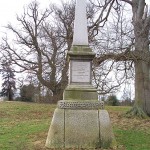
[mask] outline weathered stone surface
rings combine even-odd
[[[61,109],[57,108],[54,113],[47,139],[46,143],[46,147],[51,148],[57,149],[70,148],[76,148],[93,149],[101,147],[103,148],[107,148],[115,145],[112,144],[116,144],[111,125],[109,116],[107,111],[105,110],[81,110]]]
[[[75,101],[71,100],[60,100],[59,102],[58,100],[57,106],[58,108],[63,109],[75,109],[73,110],[81,109],[86,110],[84,109],[88,110],[92,109],[93,110],[103,109],[104,107],[104,102],[102,101],[98,101],[94,100],[96,101],[86,100],[81,101],[73,100]]]
[[[64,148],[64,120],[65,122],[64,115],[64,109],[60,109],[56,108],[54,112],[54,113],[50,127],[47,138],[46,143],[46,147],[53,148]]]
[[[67,109],[66,111],[65,109],[65,148],[95,148],[100,139],[99,136],[99,125],[98,114],[98,110],[71,110]]]
[[[70,78],[69,83],[86,83],[90,84],[91,82],[91,62],[89,61],[81,61],[74,60],[70,61]]]
[[[113,146],[113,142],[114,143],[116,142],[114,136],[111,124],[109,115],[107,111],[105,110],[99,110],[99,114],[100,130],[100,136],[101,140],[100,144],[101,142],[101,147],[106,148]]]
[[[67,52],[67,53],[69,57],[68,56],[69,60],[71,57],[71,60],[87,60],[92,61],[95,56],[95,54],[89,46],[81,45],[73,45],[70,50],[70,51]]]
[[[75,14],[74,29],[73,41],[73,45],[88,45],[88,37],[87,24],[86,9],[86,1],[84,0],[78,0],[80,1],[76,1]]]
[[[68,85],[63,94],[63,99],[66,100],[78,100],[76,101],[81,100],[97,100],[98,98],[97,89],[96,89],[91,85]]]

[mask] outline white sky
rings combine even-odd
[[[3,35],[3,33],[5,30],[3,26],[6,26],[9,22],[13,24],[15,23],[16,19],[16,14],[22,14],[23,10],[23,7],[27,5],[34,0],[0,0],[0,40]],[[62,1],[60,0],[37,0],[40,4],[41,8],[49,7],[47,6],[51,3],[59,3]],[[150,5],[150,0],[146,0],[146,3]],[[0,86],[1,84],[1,77],[0,79]],[[62,0],[65,1],[70,1],[68,0]],[[149,9],[150,11],[150,8]]]
[[[15,24],[16,20],[16,14],[22,14],[23,12],[23,7],[28,5],[29,3],[33,1],[34,0],[0,0],[0,40],[1,42],[1,38],[4,34],[5,30],[4,26],[5,26],[9,23]],[[48,7],[50,3],[58,3],[62,0],[37,0],[40,4],[40,8],[44,8]],[[1,90],[1,85],[2,81],[1,80],[1,76],[0,79],[0,88]]]
[[[23,7],[27,5],[34,0],[0,0],[0,32],[3,31],[3,27],[1,26],[4,26],[8,24],[9,22],[14,23],[16,19],[16,14],[17,14],[21,13],[21,15],[23,11]],[[37,0],[40,4],[40,5],[42,8],[46,7],[44,8],[48,7],[49,3],[52,2],[58,3],[61,0]]]
[[[12,22],[15,21],[15,15],[23,11],[23,9],[22,9],[24,5],[28,5],[31,1],[32,3],[32,0],[0,0],[0,29],[2,25],[6,25],[8,22]],[[61,0],[36,0],[41,3],[39,4],[43,7],[47,7],[49,4],[50,3],[52,2],[57,3],[61,2]],[[146,0],[146,3],[150,5],[150,0]]]

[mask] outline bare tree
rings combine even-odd
[[[68,81],[68,77],[67,73],[68,69],[68,64],[66,56],[66,49],[70,49],[72,41],[72,25],[74,17],[72,11],[74,8],[74,4],[67,5],[63,4],[61,9],[54,5],[51,5],[50,8],[40,13],[39,5],[35,0],[26,8],[24,8],[24,12],[22,16],[17,16],[17,20],[20,26],[16,28],[10,24],[6,27],[15,35],[15,39],[13,41],[14,44],[10,43],[8,35],[3,40],[3,44],[0,46],[3,51],[2,56],[11,59],[12,63],[20,67],[16,72],[32,71],[33,74],[37,76],[38,80],[45,86],[51,90],[53,94],[53,98],[55,102],[59,99],[61,99],[63,91]]]
[[[19,69],[15,72],[32,72],[33,75],[36,76],[42,85],[48,87],[51,91],[55,102],[62,98],[63,91],[68,83],[68,63],[66,55],[67,55],[67,51],[71,49],[73,36],[73,24],[74,18],[75,2],[73,1],[68,4],[63,2],[62,3],[61,7],[51,4],[49,8],[42,12],[40,12],[39,5],[35,0],[26,8],[24,8],[24,12],[22,16],[17,16],[17,20],[19,25],[21,25],[16,28],[10,24],[6,27],[9,30],[15,35],[14,40],[12,40],[13,44],[10,41],[10,37],[6,36],[3,40],[3,44],[1,45],[2,53],[3,57],[7,57],[11,60],[13,64],[19,66]],[[88,12],[87,14],[89,25],[89,41],[94,43],[95,39],[94,31],[95,29],[92,25],[94,20],[93,18],[97,12],[97,9],[93,9],[94,7],[89,4],[87,8]]]
[[[127,51],[127,49],[133,48],[133,42],[134,38],[133,33],[133,29],[129,19],[132,17],[126,16],[125,15],[126,11],[129,11],[126,5],[124,4],[120,6],[118,7],[120,8],[112,8],[112,9],[107,18],[107,23],[106,21],[104,25],[102,21],[102,28],[101,26],[101,22],[98,29],[97,30],[98,33],[96,37],[95,35],[95,39],[96,40],[91,43],[90,44],[96,53],[96,57],[94,61],[95,65],[94,74],[95,83],[99,91],[99,93],[103,95],[109,93],[113,93],[117,92],[120,88],[120,87],[125,81],[131,79],[129,78],[134,78],[134,66],[133,62],[127,54],[126,57],[126,61],[124,55]],[[106,4],[103,0],[102,3]],[[102,4],[102,8],[104,7]]]
[[[132,22],[133,36],[134,37],[130,36],[131,38],[130,42],[127,47],[127,45],[123,45],[119,48],[117,44],[117,51],[116,51],[114,46],[110,52],[110,48],[106,53],[106,51],[96,58],[96,63],[100,65],[102,63],[109,59],[114,61],[118,63],[120,62],[124,62],[124,67],[119,69],[121,69],[128,75],[125,71],[132,69],[130,68],[131,64],[134,64],[135,72],[135,104],[133,108],[129,113],[133,115],[138,115],[144,118],[145,114],[150,115],[150,99],[149,101],[150,93],[150,82],[149,73],[150,59],[149,46],[150,42],[149,38],[150,22],[150,15],[148,12],[148,7],[145,2],[145,0],[111,0],[103,2],[99,0],[97,2],[92,4],[94,5],[100,9],[102,9],[102,10],[107,7],[105,15],[106,14],[104,18],[101,17],[101,20],[105,19],[109,19],[110,14],[110,10],[113,11],[113,9],[120,12],[120,8],[126,3],[130,5],[132,10],[133,15],[132,18],[131,22]],[[126,34],[129,35],[127,32],[122,32],[122,35]],[[133,63],[129,63],[128,67],[126,66],[128,61]],[[123,37],[121,35],[119,39],[118,39],[118,41]],[[126,40],[123,41],[126,42]]]

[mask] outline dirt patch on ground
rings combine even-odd
[[[136,128],[136,130],[140,130],[146,132],[150,132],[150,118],[145,119],[135,118],[129,118],[125,116],[125,113],[117,112],[110,112],[110,114],[109,112],[112,124],[115,128],[116,125],[117,127],[118,128],[126,130],[131,129],[131,130]]]
[[[9,115],[6,113],[8,112],[0,111],[0,118],[7,118]]]

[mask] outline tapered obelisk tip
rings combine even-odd
[[[73,45],[88,45],[88,39],[87,24],[86,9],[86,0],[76,0],[75,13],[74,29],[73,41]]]

